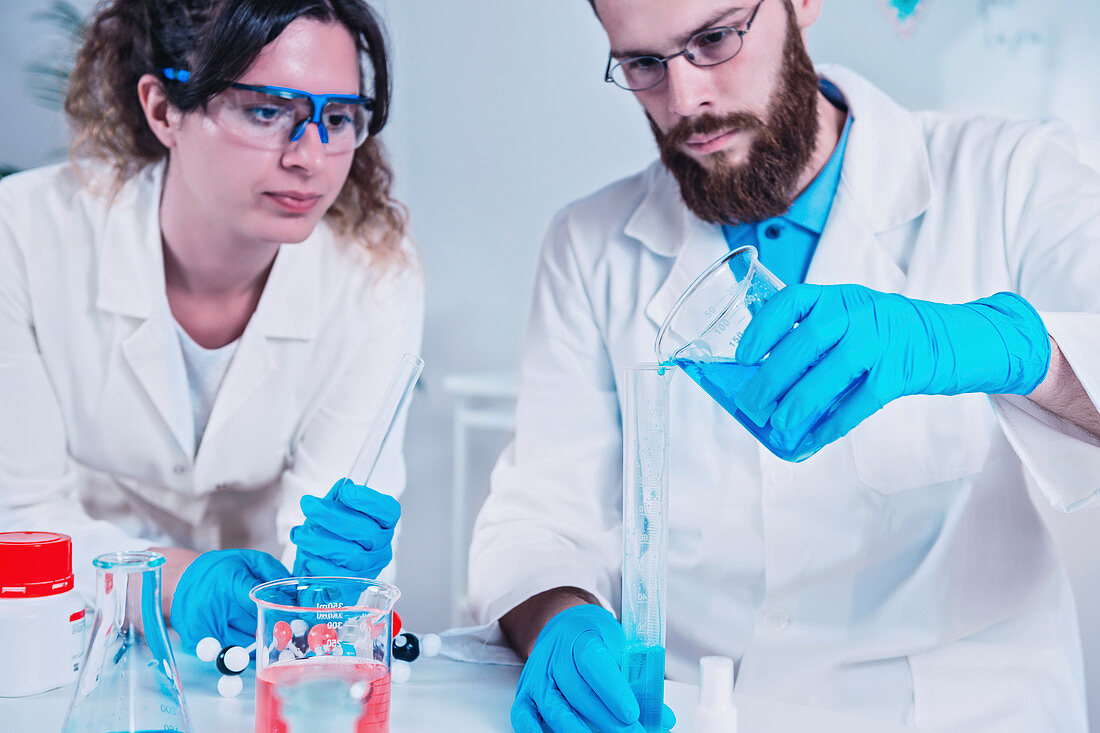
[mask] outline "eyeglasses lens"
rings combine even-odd
[[[731,28],[713,28],[701,32],[690,38],[684,49],[683,54],[689,62],[698,67],[714,66],[729,60],[738,54],[742,46],[742,34]],[[657,85],[662,81],[666,73],[667,61],[651,56],[627,58],[612,67],[611,78],[616,85],[631,91],[641,91]]]
[[[686,48],[689,59],[695,66],[710,66],[719,64],[730,59],[740,51],[742,43],[742,36],[732,28],[714,28],[695,35],[689,41]]]
[[[312,120],[313,105],[309,98],[288,98],[251,90],[230,88],[217,96],[209,105],[209,114],[217,124],[248,145],[267,150],[280,150],[286,147],[300,127]],[[329,100],[323,109],[320,118],[327,134],[326,152],[332,154],[350,152],[366,139],[369,123],[369,112],[360,104],[345,101]]]

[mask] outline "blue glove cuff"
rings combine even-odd
[[[1032,305],[1020,295],[1010,292],[1001,292],[989,297],[974,301],[973,305],[993,324],[1003,338],[1008,355],[1010,376],[1001,390],[992,394],[1011,394],[1028,395],[1042,383],[1048,373],[1051,357],[1050,337],[1042,318]]]
[[[179,631],[178,625],[182,625],[184,621],[185,609],[189,608],[192,594],[197,588],[201,587],[206,574],[210,567],[217,563],[217,553],[208,552],[199,555],[186,567],[178,580],[173,593],[172,602],[169,615],[169,622]]]
[[[191,597],[202,588],[208,571],[217,561],[217,553],[208,552],[199,555],[186,567],[178,580],[174,590],[169,615],[169,623],[179,634],[184,648],[192,652],[201,637],[196,620],[189,617],[189,613],[195,613],[198,603]]]
[[[622,644],[621,640],[623,635],[621,626],[613,614],[603,607],[589,603],[584,603],[560,611],[547,622],[536,639],[536,646],[545,637],[552,636],[560,626],[571,626],[590,627],[597,631],[603,639],[615,653],[621,653]]]
[[[1051,357],[1050,338],[1041,317],[1024,298],[1012,292],[1002,292],[962,305],[948,306],[933,319],[922,313],[927,327],[947,335],[950,347],[942,352],[953,355],[952,359],[935,359],[936,369],[925,393],[949,395],[967,393],[1008,394],[1029,395],[1046,377]]]

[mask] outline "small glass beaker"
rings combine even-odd
[[[740,364],[734,357],[740,338],[754,315],[785,285],[759,262],[756,249],[750,246],[743,246],[726,253],[699,276],[676,301],[658,332],[654,347],[661,364],[679,366],[716,401],[776,456],[794,462],[805,460],[815,451],[805,448],[806,438],[825,413],[814,415],[793,428],[783,431],[773,428],[768,421],[762,425],[737,408],[734,401],[740,389],[760,368],[760,364]]]
[[[389,725],[392,610],[401,592],[394,586],[374,580],[339,577],[296,577],[265,583],[254,588],[249,595],[258,605],[257,638],[256,733],[388,733]]]
[[[192,729],[177,670],[161,612],[161,570],[166,561],[163,555],[148,550],[103,554],[92,561],[97,570],[96,614],[90,643],[63,728],[64,733],[144,733],[148,731],[171,731],[187,733]]]

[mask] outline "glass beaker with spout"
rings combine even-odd
[[[255,587],[249,595],[258,605],[257,638],[256,733],[387,733],[389,729],[392,610],[401,592],[394,586],[374,580],[339,577],[298,577],[269,582]]]
[[[171,731],[189,733],[191,726],[176,666],[161,612],[161,570],[166,561],[163,555],[148,550],[103,554],[92,561],[97,570],[96,614],[90,642],[64,726],[63,733],[144,733],[148,731]]]
[[[736,361],[735,354],[741,337],[752,317],[785,285],[759,262],[755,248],[745,245],[727,253],[704,271],[686,290],[675,303],[658,332],[654,350],[662,364],[678,366],[777,457],[794,462],[805,460],[815,451],[805,448],[813,428],[828,411],[812,416],[799,425],[784,431],[775,429],[767,422],[760,424],[737,408],[734,401],[740,389],[760,368],[760,364],[743,364]]]

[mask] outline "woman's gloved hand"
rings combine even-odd
[[[293,570],[296,576],[351,576],[373,579],[392,560],[392,543],[401,508],[396,499],[345,478],[337,481],[323,498],[304,496],[299,503],[306,518],[304,523],[291,530],[290,539],[297,547]]]
[[[511,722],[516,733],[542,733],[544,723],[555,733],[588,733],[592,729],[609,732],[645,733],[639,721],[639,706],[620,666],[625,640],[621,627],[612,614],[600,606],[583,604],[560,611],[542,629],[522,670],[511,712]],[[676,722],[671,710],[665,705],[661,726],[668,731]]]
[[[1051,355],[1049,335],[1038,313],[1021,297],[1007,291],[965,304],[939,304],[876,291],[857,285],[802,285],[785,287],[763,306],[747,327],[737,348],[736,361],[747,364],[764,363],[736,396],[737,407],[761,426],[770,419],[773,428],[787,431],[839,401],[833,413],[823,420],[805,440],[814,450],[841,437],[887,403],[901,396],[920,394],[956,395],[964,393],[1029,394],[1045,379]]]
[[[291,576],[286,567],[268,553],[247,549],[227,549],[203,553],[191,562],[180,577],[173,595],[169,621],[181,637],[183,648],[194,654],[197,642],[206,637],[214,637],[223,645],[235,644],[246,647],[254,641],[256,635],[257,613],[255,604],[248,595],[252,588],[262,583]]]

